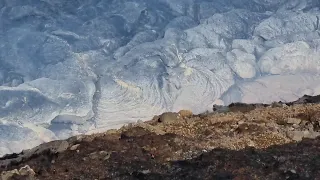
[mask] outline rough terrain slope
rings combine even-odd
[[[269,105],[261,104],[232,104],[227,107],[221,106],[213,107],[214,112],[194,115],[189,111],[185,110],[175,113],[165,113],[148,122],[140,122],[128,125],[116,130],[110,130],[104,133],[87,136],[77,136],[64,140],[50,142],[18,154],[6,155],[0,159],[1,179],[15,179],[68,180],[123,179],[231,179],[320,179],[320,124],[320,111],[319,96],[305,96],[294,102],[290,103],[274,103]]]

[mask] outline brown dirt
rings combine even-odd
[[[59,179],[64,180],[125,179],[232,179],[240,180],[253,179],[320,179],[320,137],[318,139],[320,123],[320,104],[296,104],[292,103],[288,106],[284,105],[278,106],[254,105],[234,104],[230,106],[228,112],[222,113],[210,113],[198,115],[193,115],[188,111],[182,111],[174,118],[170,115],[169,121],[163,116],[156,116],[152,121],[127,125],[118,130],[110,130],[105,133],[71,138],[67,140],[67,149],[59,151],[45,148],[46,144],[41,145],[42,150],[28,151],[21,154],[8,155],[0,159],[0,169],[2,173],[28,165],[34,170],[35,176],[26,176],[16,175],[10,179],[26,179],[55,180]],[[299,124],[293,124],[288,118],[299,118]]]

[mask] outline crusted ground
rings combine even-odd
[[[320,125],[320,106],[317,97],[304,97],[293,103],[275,103],[271,105],[258,105],[232,104],[228,107],[214,107],[215,112],[194,115],[189,111],[185,110],[178,113],[165,113],[155,117],[150,121],[127,125],[117,130],[108,130],[107,133],[73,137],[67,140],[47,143],[21,153],[8,155],[0,159],[1,179],[61,179],[65,180],[123,179],[254,179],[320,179]]]

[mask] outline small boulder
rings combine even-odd
[[[306,134],[302,131],[289,131],[288,133],[287,131],[287,136],[291,139],[295,141],[300,141],[304,138],[304,134]]]
[[[229,111],[229,107],[227,106],[218,105],[214,104],[213,106],[213,110],[212,108],[213,112],[218,113],[224,113]]]
[[[193,116],[193,115],[192,111],[188,110],[180,110],[178,113],[181,118],[188,118]]]
[[[178,113],[170,112],[166,112],[162,114],[161,114],[158,120],[158,122],[167,123],[173,123],[178,121],[179,119],[179,115]]]
[[[69,147],[69,143],[66,141],[61,141],[57,149],[56,150],[57,153],[60,153],[66,151]]]
[[[110,158],[111,154],[110,152],[105,151],[101,151],[99,152],[94,152],[90,154],[89,153],[89,158],[93,160],[99,159],[104,160],[106,160]]]
[[[314,139],[319,136],[320,136],[320,133],[318,132],[309,131],[305,130],[306,131],[291,131],[287,132],[287,136],[291,139],[295,141],[300,141],[304,138],[307,138]]]
[[[319,135],[320,137],[320,133],[318,132],[310,131],[306,131],[309,133],[306,133],[304,137],[307,138],[314,139],[318,137]]]
[[[295,124],[299,125],[301,123],[301,119],[295,118],[290,118],[286,119],[287,124]]]
[[[19,174],[23,176],[34,177],[35,175],[35,173],[33,169],[31,169],[29,165],[25,165],[25,166],[20,168],[19,170]]]
[[[77,149],[80,145],[81,144],[77,144],[72,146],[71,145],[70,150],[75,151],[73,150],[77,150]]]
[[[25,166],[20,168],[19,170],[15,169],[10,171],[5,171],[1,173],[1,180],[10,180],[14,178],[19,178],[19,179],[23,177],[31,180],[32,179],[34,179],[35,174],[36,174],[33,169],[31,169],[29,165],[25,165]]]

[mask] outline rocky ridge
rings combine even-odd
[[[23,151],[18,154],[6,155],[0,159],[1,180],[18,179],[71,179],[75,180],[98,179],[244,179],[320,179],[320,96],[304,96],[296,101],[289,103],[276,102],[272,104],[249,104],[235,103],[228,106],[214,106],[213,111],[195,115],[190,111],[184,110],[177,113],[171,112],[164,113],[146,122],[139,122],[127,125],[117,130],[110,130],[101,134],[75,136],[68,139],[46,143],[32,149]]]

